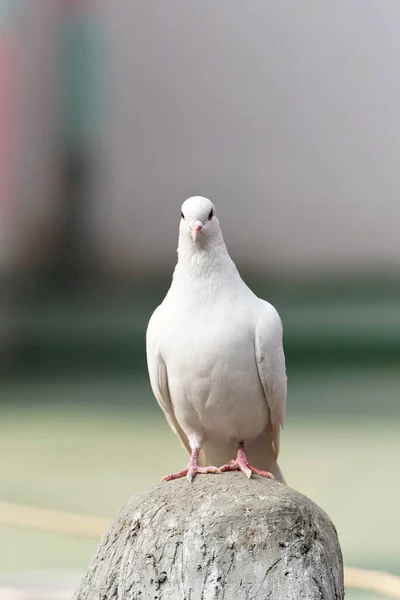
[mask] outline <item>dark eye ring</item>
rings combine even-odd
[[[181,210],[181,218],[184,219],[185,219],[183,212]]]
[[[214,212],[213,214],[213,210],[212,208],[208,216],[208,220],[211,220],[213,216]]]

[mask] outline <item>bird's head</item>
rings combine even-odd
[[[215,214],[215,208],[212,202],[207,198],[199,196],[189,197],[182,205],[181,210],[181,218],[180,231],[190,234],[194,243],[198,242],[204,238],[214,235],[219,229],[219,224]]]

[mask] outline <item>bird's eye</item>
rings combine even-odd
[[[181,218],[184,219],[185,219],[183,212],[181,212]]]
[[[208,220],[211,220],[213,216],[213,210],[212,208],[208,216]]]

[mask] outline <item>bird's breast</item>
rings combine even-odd
[[[259,378],[255,357],[254,342],[254,329],[227,317],[224,321],[214,322],[212,318],[205,322],[199,322],[183,325],[179,333],[170,334],[168,345],[163,352],[168,374],[168,381],[171,398],[177,418],[183,424],[198,420],[207,435],[229,439],[250,438],[260,434],[266,426],[268,418],[268,410]]]

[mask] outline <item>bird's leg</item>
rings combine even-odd
[[[196,474],[217,473],[220,472],[218,468],[213,466],[209,466],[203,467],[198,464],[198,459],[200,448],[198,447],[194,447],[191,454],[190,460],[188,466],[184,469],[176,473],[168,475],[163,477],[161,481],[168,481],[180,478],[186,476],[191,483]]]
[[[220,467],[220,472],[241,470],[249,479],[252,474],[271,479],[274,479],[274,476],[269,472],[261,470],[255,467],[249,463],[244,449],[244,443],[239,441],[238,446],[237,456],[231,462]]]

